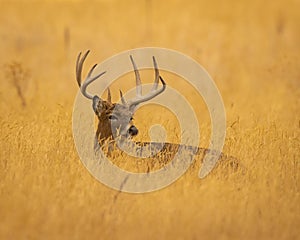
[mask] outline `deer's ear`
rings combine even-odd
[[[92,100],[93,100],[93,104],[92,105],[93,109],[96,114],[100,114],[103,108],[102,100],[96,95],[95,95]]]

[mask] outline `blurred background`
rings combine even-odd
[[[99,62],[122,51],[134,48],[152,46],[174,49],[190,56],[203,65],[215,81],[223,96],[225,105],[245,109],[245,104],[249,106],[247,116],[250,111],[255,114],[248,100],[255,98],[258,104],[264,102],[265,96],[274,87],[285,85],[294,89],[299,86],[299,51],[298,47],[299,39],[299,14],[297,10],[298,1],[275,1],[262,3],[258,1],[231,1],[227,2],[213,1],[175,1],[162,3],[151,0],[143,1],[92,1],[88,3],[76,1],[1,1],[1,49],[3,56],[0,63],[4,66],[14,63],[20,64],[23,70],[28,72],[26,88],[36,88],[35,91],[26,90],[27,100],[39,97],[47,102],[50,98],[63,105],[72,103],[74,94],[77,89],[74,79],[74,65],[78,53],[89,48],[92,52],[85,66],[89,66],[95,62]],[[6,77],[7,72],[12,71],[4,67],[1,77]],[[269,100],[275,102],[278,97],[272,93]],[[1,87],[9,87],[9,81],[4,81]],[[260,106],[263,111],[270,109],[267,103],[265,107]],[[1,104],[7,105],[5,96]],[[243,91],[242,97],[238,94]],[[281,105],[282,109],[286,107]]]

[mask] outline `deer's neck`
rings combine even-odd
[[[98,138],[99,143],[103,141],[105,141],[109,139],[112,139],[112,134],[111,127],[109,126],[105,126],[105,124],[104,124],[99,121],[97,128],[96,134],[97,140]]]

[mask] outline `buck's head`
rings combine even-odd
[[[106,101],[96,95],[92,96],[86,90],[87,86],[105,73],[105,71],[95,76],[92,76],[93,71],[97,65],[96,63],[89,72],[83,84],[81,84],[81,76],[83,64],[89,52],[88,50],[81,59],[81,53],[78,55],[76,67],[76,75],[78,84],[83,95],[92,101],[92,107],[99,121],[97,132],[97,136],[104,138],[121,136],[126,138],[134,136],[138,134],[138,129],[133,124],[133,115],[138,105],[143,102],[150,100],[164,91],[166,87],[166,84],[159,74],[159,72],[155,58],[153,56],[153,61],[155,72],[155,80],[151,91],[147,94],[143,96],[142,93],[142,86],[139,72],[131,55],[130,58],[135,72],[136,80],[136,97],[130,101],[126,101],[121,91],[120,90],[121,103],[112,103],[110,90],[108,87],[108,96]],[[158,89],[159,79],[162,84],[162,88]]]

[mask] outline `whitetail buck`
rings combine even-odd
[[[92,107],[98,119],[98,125],[96,133],[96,140],[98,145],[103,143],[107,140],[111,140],[117,137],[128,139],[138,134],[138,129],[133,124],[133,116],[137,107],[140,103],[148,101],[162,93],[166,88],[166,84],[162,77],[160,76],[155,57],[153,57],[153,62],[155,73],[155,78],[152,89],[148,94],[142,96],[142,85],[139,72],[132,56],[130,56],[136,79],[136,97],[130,101],[126,101],[121,91],[120,90],[121,103],[112,103],[110,90],[108,87],[108,96],[106,101],[95,95],[93,96],[86,91],[87,87],[94,81],[104,74],[105,74],[105,71],[95,76],[92,76],[94,68],[98,65],[96,64],[90,69],[84,82],[81,81],[82,70],[83,64],[89,52],[88,50],[81,58],[81,52],[78,56],[76,64],[76,74],[77,82],[83,95],[92,101]],[[207,153],[212,151],[208,149],[169,143],[141,142],[135,142],[135,146],[150,146],[150,150],[157,154],[157,148],[161,152],[172,152],[176,153],[179,148],[183,147],[190,150],[195,154],[200,155],[200,154],[204,155]],[[226,156],[222,153],[219,158],[229,160],[234,158]],[[158,89],[160,80],[162,86]],[[236,161],[234,159],[234,165],[236,165]]]

